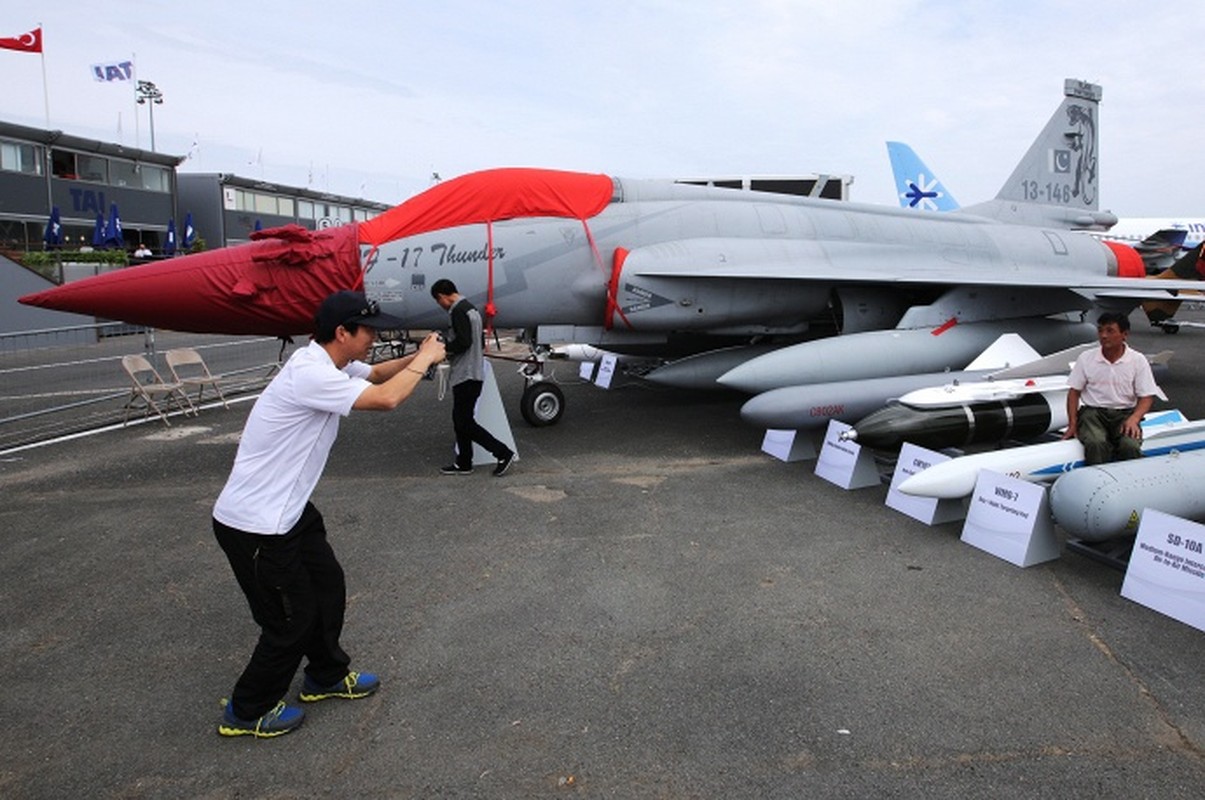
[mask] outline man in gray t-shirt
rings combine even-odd
[[[454,463],[441,469],[442,473],[452,475],[467,475],[473,471],[473,443],[479,444],[498,460],[492,474],[499,477],[508,470],[515,457],[514,452],[477,422],[474,415],[476,404],[482,390],[484,373],[483,324],[480,312],[465,298],[460,295],[454,283],[447,279],[440,279],[431,286],[431,294],[440,307],[449,312],[451,326],[445,334],[445,344],[450,364],[450,381],[453,392],[453,422],[456,439],[457,455]]]

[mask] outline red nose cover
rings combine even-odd
[[[359,259],[357,224],[311,232],[295,225],[254,232],[251,243],[114,271],[20,298],[25,304],[178,331],[227,334],[281,336],[312,333],[314,314],[322,299],[336,290],[364,288]]]

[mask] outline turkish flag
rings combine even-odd
[[[0,38],[0,49],[7,49],[25,52],[42,53],[42,32],[40,27],[16,37]]]

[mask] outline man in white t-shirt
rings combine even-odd
[[[357,699],[375,692],[380,682],[374,674],[349,671],[350,658],[339,645],[345,610],[344,573],[327,540],[322,516],[310,500],[337,435],[340,419],[354,410],[392,410],[409,397],[429,367],[445,359],[444,344],[432,333],[414,355],[372,365],[364,363],[379,330],[400,329],[403,321],[382,312],[360,292],[342,291],[325,298],[316,315],[314,340],[294,354],[258,398],[246,422],[230,476],[213,509],[213,529],[262,632],[248,664],[235,685],[217,730],[223,735],[267,738],[287,733],[303,723],[304,712],[282,700],[303,658],[307,660],[300,700],[310,702],[330,698]]]
[[[1084,462],[1089,465],[1141,457],[1141,419],[1151,409],[1155,397],[1167,400],[1155,381],[1148,359],[1142,354],[1127,346],[1129,319],[1123,314],[1110,312],[1100,315],[1097,325],[1099,349],[1085,352],[1076,360],[1068,379],[1067,413],[1068,423],[1063,439],[1078,438],[1084,446]]]

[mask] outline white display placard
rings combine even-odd
[[[901,449],[885,502],[887,506],[925,524],[933,525],[962,519],[967,515],[961,499],[943,499],[908,495],[899,491],[898,487],[903,481],[935,464],[950,460],[950,456],[906,442]]]
[[[597,375],[595,379],[595,384],[600,387],[605,389],[609,388],[617,366],[617,358],[616,354],[608,353],[602,359],[599,364]]]
[[[1205,526],[1152,509],[1144,509],[1121,590],[1121,596],[1205,632]]]
[[[1050,512],[1046,487],[988,470],[981,470],[971,497],[962,534],[962,541],[1021,567],[1025,567],[1059,558],[1060,550]]]
[[[768,429],[763,439],[762,451],[785,462],[790,462],[814,459],[818,455],[809,435],[802,431],[774,429]]]
[[[583,380],[589,382],[593,380],[594,372],[596,365],[594,361],[582,361],[579,366],[579,377]]]
[[[474,411],[475,419],[496,438],[517,454],[518,452],[505,408],[501,398],[491,364],[488,359],[484,361],[483,386]],[[493,455],[479,445],[473,444],[474,464],[493,464],[495,460]]]
[[[851,425],[835,420],[830,420],[815,471],[817,476],[846,489],[854,489],[881,484],[880,477],[871,452],[853,441],[843,441],[839,438],[841,433],[850,429]]]

